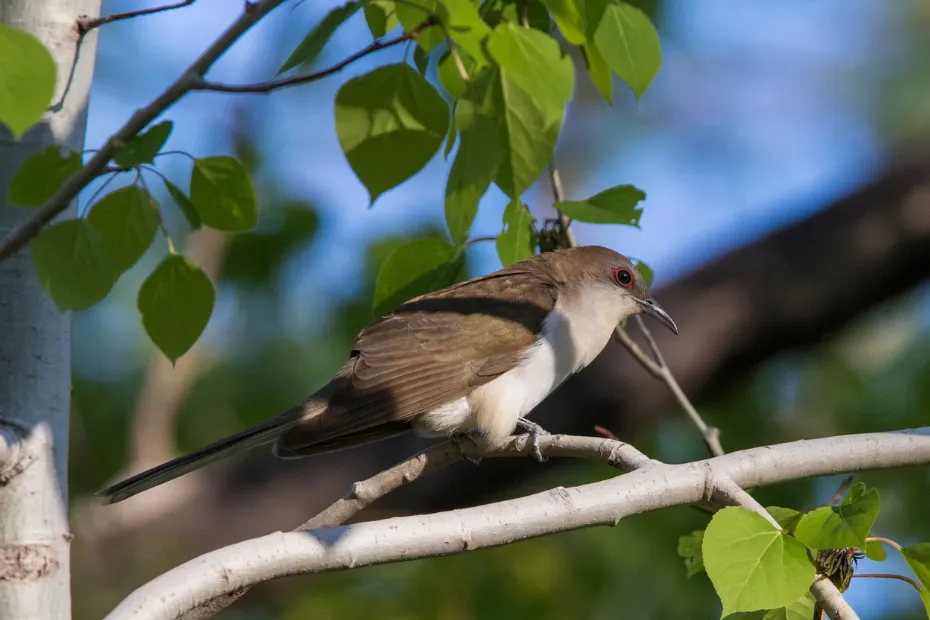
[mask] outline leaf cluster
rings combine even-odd
[[[728,507],[716,512],[705,530],[698,530],[679,538],[678,553],[684,560],[688,577],[706,572],[721,600],[724,617],[763,620],[809,620],[814,615],[815,601],[808,590],[817,575],[831,579],[841,591],[845,591],[855,570],[856,561],[864,556],[881,563],[887,557],[882,542],[892,545],[900,552],[916,575],[921,587],[919,594],[930,616],[930,542],[903,547],[887,539],[876,539],[872,532],[880,507],[878,490],[857,482],[841,503],[817,508],[808,512],[777,506],[766,507],[767,511],[781,527],[776,529],[764,516],[742,507]]]

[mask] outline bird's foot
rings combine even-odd
[[[541,463],[549,459],[542,455],[539,444],[539,437],[543,435],[549,435],[550,433],[537,424],[525,418],[520,417],[517,422],[517,426],[525,431],[528,436],[529,445],[532,451],[532,458]]]
[[[477,466],[481,462],[481,458],[472,458],[466,451],[461,443],[464,438],[470,441],[475,448],[479,448],[480,445],[476,438],[480,439],[486,437],[487,433],[486,431],[476,430],[472,430],[464,433],[453,435],[450,438],[452,442],[456,447],[464,459]]]

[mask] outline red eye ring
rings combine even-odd
[[[630,289],[634,286],[634,279],[632,274],[628,269],[622,268],[614,268],[612,271],[613,277],[616,283],[623,288]]]

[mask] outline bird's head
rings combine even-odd
[[[612,250],[599,246],[582,246],[575,248],[554,252],[549,254],[563,254],[557,260],[562,268],[557,270],[562,272],[566,280],[580,284],[585,288],[592,287],[597,290],[599,299],[614,307],[623,309],[621,319],[635,314],[644,313],[654,318],[678,335],[678,328],[672,319],[650,295],[645,279],[628,258]]]

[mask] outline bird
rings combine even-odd
[[[411,431],[423,437],[460,439],[465,436],[488,447],[503,445],[518,427],[530,434],[539,461],[538,436],[547,432],[525,417],[567,378],[589,365],[604,348],[619,324],[626,318],[641,313],[651,316],[678,335],[676,324],[651,296],[646,282],[629,258],[613,250],[593,245],[542,252],[493,272],[412,299],[372,322],[356,336],[347,362],[326,385],[290,409],[235,434],[116,483],[96,494],[104,504],[119,502],[230,455],[272,442],[274,455],[287,460],[355,447]]]

